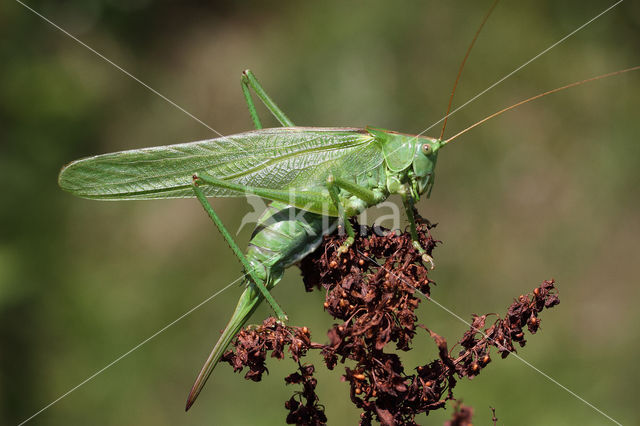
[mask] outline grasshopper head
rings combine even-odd
[[[390,193],[398,193],[407,183],[416,201],[425,191],[428,195],[433,185],[434,173],[438,150],[442,147],[442,140],[419,136],[405,134],[367,127],[367,131],[378,140],[381,145],[385,160],[387,171],[387,187]]]
[[[414,156],[412,165],[413,175],[413,183],[412,188],[416,196],[426,193],[429,197],[434,181],[434,173],[438,152],[441,146],[441,140],[425,137],[416,137]]]

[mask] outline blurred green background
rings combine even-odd
[[[239,276],[240,267],[195,200],[113,203],[82,200],[60,191],[55,180],[62,165],[79,157],[124,149],[212,138],[211,132],[12,0],[0,4],[0,176],[3,186],[0,216],[0,424],[18,424]],[[419,211],[439,225],[434,234],[445,243],[437,249],[434,299],[466,319],[471,313],[504,312],[513,298],[553,276],[558,281],[562,305],[542,315],[542,329],[518,354],[623,424],[639,424],[637,400],[640,300],[638,269],[640,230],[640,73],[633,73],[575,88],[517,109],[463,136],[440,154],[437,184],[430,199],[421,201]],[[34,8],[225,135],[252,128],[239,87],[240,71],[250,67],[282,108],[300,125],[337,126],[377,126],[415,134],[442,117],[459,63],[490,2],[405,1],[244,2],[87,0],[83,1],[28,1]],[[218,367],[194,408],[187,414],[182,411],[189,387],[232,310],[241,288],[233,288],[220,295],[35,418],[31,424],[154,424],[283,424],[284,402],[295,389],[284,386],[283,377],[295,368],[293,361],[269,362],[271,374],[261,383],[248,382],[225,365]],[[513,102],[569,82],[640,64],[640,3],[625,2],[451,118],[448,135]],[[609,1],[525,1],[500,4],[481,35],[464,71],[454,106],[464,102],[613,3]],[[475,424],[490,424],[489,405],[496,407],[501,425],[606,424],[607,419],[513,357],[496,361],[474,380],[460,382],[455,394],[476,409]],[[305,292],[294,267],[274,292],[295,325],[309,325],[314,340],[322,341],[331,319],[322,311],[322,294]],[[358,423],[339,369],[318,374],[318,391],[332,426]],[[467,327],[435,305],[424,303],[420,309],[421,320],[452,343]],[[213,202],[233,231],[250,208],[245,200],[223,199]],[[430,338],[420,334],[414,351],[405,355],[408,367],[437,356]],[[441,424],[451,409],[418,418],[420,423]],[[247,226],[237,238],[244,246],[251,230]],[[264,306],[255,317],[256,323],[270,312]],[[439,125],[427,133],[437,137]]]

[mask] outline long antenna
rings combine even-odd
[[[472,125],[461,131],[452,137],[442,142],[442,145],[449,143],[463,134],[493,118],[497,117],[505,112],[532,101],[557,92],[576,86],[578,86],[590,82],[629,72],[631,71],[640,70],[640,66],[636,66],[631,68],[621,70],[593,77],[544,92],[524,100],[505,108],[486,117]]]
[[[457,76],[449,99],[447,110],[445,114],[445,118],[439,139],[442,140],[445,130],[448,118],[452,105],[453,98],[460,78],[466,62],[475,43],[482,29],[499,1],[500,0],[495,0],[489,10],[484,17],[471,42],[468,48],[461,64],[459,68]]]

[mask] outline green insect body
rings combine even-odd
[[[106,200],[133,200],[194,197],[192,175],[207,175],[220,180],[216,185],[201,186],[204,195],[210,197],[224,197],[254,194],[278,201],[291,202],[298,207],[320,214],[339,216],[336,206],[327,202],[329,195],[326,181],[329,176],[340,178],[372,192],[371,204],[363,204],[363,200],[342,188],[339,195],[347,201],[346,207],[349,216],[360,213],[366,208],[385,200],[391,193],[401,193],[408,183],[412,198],[418,199],[432,180],[438,147],[438,140],[372,129],[312,128],[295,127],[264,129],[204,141],[111,153],[78,160],[67,165],[60,174],[59,183],[63,189],[83,198]]]
[[[319,245],[324,235],[333,231],[339,222],[344,226],[347,236],[344,248],[353,242],[354,232],[348,219],[396,194],[401,194],[409,221],[415,248],[422,253],[425,261],[432,261],[418,242],[413,212],[413,203],[432,188],[438,151],[443,144],[440,140],[377,129],[296,127],[269,98],[250,71],[244,71],[241,85],[257,130],[204,141],[118,152],[81,159],[64,167],[59,176],[59,184],[63,189],[83,198],[106,200],[130,200],[197,197],[243,265],[247,276],[246,287],[229,322],[198,376],[187,400],[187,409],[192,405],[227,346],[265,298],[282,321],[287,317],[269,292],[280,280],[285,269],[305,257]],[[272,201],[260,219],[250,241],[247,253],[243,254],[205,197],[244,196],[250,193]],[[285,128],[263,129],[249,92],[250,86]]]

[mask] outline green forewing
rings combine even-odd
[[[91,157],[72,162],[60,171],[59,184],[63,189],[81,197],[111,200],[139,199],[179,198],[194,196],[191,186],[193,173],[202,173],[248,186],[273,189],[292,189],[303,190],[323,186],[327,175],[331,173],[340,176],[358,176],[382,164],[383,155],[374,137],[364,130],[344,128],[312,128],[296,127],[264,129],[203,141],[125,151]],[[240,192],[208,186],[201,186],[207,196],[242,196]]]

